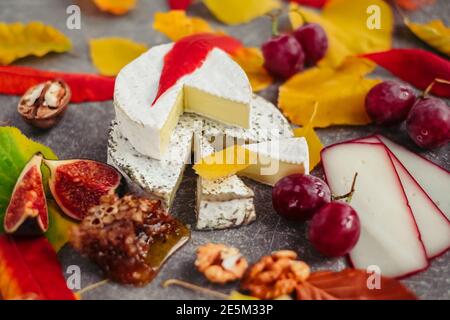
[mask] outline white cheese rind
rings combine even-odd
[[[236,143],[240,144],[249,143],[255,143],[275,139],[293,137],[293,132],[289,123],[276,106],[270,102],[259,96],[254,95],[251,104],[251,111],[250,128],[246,129],[230,126],[208,119],[204,120],[203,134],[213,145],[216,150],[221,150]]]
[[[179,111],[174,114],[173,110],[181,96],[185,86],[194,87],[208,94],[224,99],[250,105],[252,94],[250,83],[244,71],[223,51],[216,48],[211,51],[202,65],[191,74],[183,76],[152,105],[158,91],[160,78],[164,65],[164,57],[172,49],[173,43],[154,47],[136,59],[121,70],[116,79],[114,95],[114,103],[116,111],[116,118],[121,130],[136,150],[147,156],[157,159],[162,159],[166,148],[164,136],[167,133],[161,132],[166,123],[176,123]]]
[[[108,143],[108,162],[112,165],[116,167],[151,196],[160,199],[166,208],[170,208],[182,177],[186,163],[189,163],[192,149],[193,133],[201,131],[201,121],[187,114],[182,116],[171,138],[169,150],[163,159],[158,160],[147,157],[137,152],[122,134],[116,122],[112,123]]]
[[[422,270],[428,266],[427,257],[415,221],[396,171],[384,146],[375,144],[357,143],[343,143],[326,148],[322,153],[322,161],[328,184],[333,194],[346,194],[350,189],[354,174],[358,173],[355,191],[352,197],[350,205],[357,211],[361,224],[361,234],[357,244],[350,253],[351,260],[355,268],[364,269],[373,265],[378,266],[384,276],[399,277]]]

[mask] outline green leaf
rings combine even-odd
[[[4,215],[10,199],[16,181],[25,165],[35,153],[41,152],[46,159],[58,159],[51,149],[28,138],[20,132],[20,130],[14,127],[0,127],[0,223],[0,233],[4,233],[3,226]],[[49,170],[44,164],[41,168],[48,201],[49,217],[49,229],[46,234],[47,237],[57,251],[68,239],[68,229],[73,223],[62,216],[60,209],[57,206],[50,198],[50,194],[48,190],[48,186]]]

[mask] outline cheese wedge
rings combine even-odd
[[[209,119],[204,119],[203,134],[214,147],[217,150],[221,150],[229,146],[236,144],[245,144],[261,142],[276,139],[286,138],[294,136],[293,131],[289,123],[276,106],[270,102],[259,96],[254,95],[251,101],[251,109],[250,128],[246,129],[228,125]]]
[[[196,207],[197,217],[196,229],[201,230],[216,230],[225,229],[242,225],[247,225],[256,219],[255,208],[253,202],[254,195],[252,190],[245,185],[245,183],[235,175],[214,180],[209,180],[198,177],[197,184],[197,203]],[[199,137],[196,141],[195,155],[196,159],[200,159],[214,152],[214,149],[204,137]]]
[[[255,154],[257,154],[256,161],[238,173],[238,174],[262,183],[273,186],[282,178],[295,173],[309,174],[309,159],[308,146],[306,140],[302,137],[295,137],[278,140],[267,141],[255,144],[244,145],[243,147]]]
[[[419,230],[428,258],[432,258],[441,254],[450,248],[450,223],[443,213],[425,192],[406,168],[396,157],[391,151],[388,151],[401,182]],[[357,140],[355,142],[373,143],[383,145],[380,139],[375,135],[370,137]]]
[[[183,174],[186,164],[190,163],[193,137],[194,132],[201,132],[202,120],[187,114],[181,117],[172,135],[168,153],[160,160],[153,159],[145,156],[136,151],[127,139],[121,132],[117,122],[113,122],[111,126],[108,143],[108,163],[114,166],[133,182],[145,191],[149,197],[159,199],[166,208],[170,209]]]
[[[357,143],[349,143],[338,144],[325,148],[322,152],[322,161],[327,181],[333,194],[346,194],[350,189],[354,174],[358,173],[355,190],[351,200],[350,205],[357,211],[361,224],[361,235],[356,245],[350,253],[350,258],[354,267],[363,270],[373,265],[378,266],[383,276],[399,277],[414,273],[424,269],[428,266],[428,261],[415,220],[396,170],[385,147],[379,144]]]
[[[252,97],[252,90],[248,79],[244,71],[223,51],[216,48],[211,51],[201,66],[193,72],[180,78],[176,83],[153,103],[158,92],[159,82],[164,64],[164,57],[172,49],[173,43],[154,47],[123,68],[116,78],[114,97],[114,103],[116,114],[116,119],[122,133],[136,150],[145,155],[157,159],[162,159],[167,151],[172,133],[181,114],[186,111],[196,113],[233,126],[237,126],[248,129],[250,125],[250,104]]]

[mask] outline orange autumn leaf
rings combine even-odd
[[[364,125],[370,123],[370,119],[365,110],[364,100],[366,95],[371,88],[379,82],[380,80],[364,78],[364,75],[368,74],[375,68],[375,64],[365,59],[355,57],[346,59],[344,63],[338,68],[320,67],[314,67],[302,73],[297,74],[280,87],[278,104],[282,111],[293,124],[300,125],[306,125],[310,116],[313,112],[315,103],[318,103],[317,113],[312,122],[312,127],[327,127],[333,125]]]
[[[184,10],[174,10],[164,13],[159,12],[155,14],[154,19],[153,28],[162,33],[173,41],[177,41],[187,36],[200,33],[216,33],[223,34],[223,31],[213,29],[204,19],[193,17],[188,17]],[[264,67],[264,59],[261,50],[257,48],[247,48],[243,47],[235,52],[232,57],[241,67],[246,73],[255,92],[263,90],[273,83],[273,79],[268,73]]]
[[[31,22],[27,24],[19,23],[20,22],[8,24],[0,22],[0,65],[6,65],[20,58],[32,55],[39,57],[43,56],[50,52],[56,52],[60,53],[68,51],[72,48],[72,44],[69,38],[56,29],[41,22]]]
[[[349,269],[345,269],[339,272],[327,271],[321,271],[312,273],[306,281],[298,285],[296,289],[296,294],[297,300],[417,300],[416,296],[404,286],[397,279],[380,276],[378,287],[371,289],[368,284],[377,285],[374,280],[372,284],[370,277],[373,276],[365,270]]]
[[[155,13],[154,18],[153,28],[167,36],[167,37],[173,41],[177,41],[184,37],[194,34],[200,33],[204,33],[215,32],[211,26],[204,20],[200,18],[192,17],[188,17],[184,10],[172,10],[168,12],[159,12]]]
[[[116,76],[122,68],[143,53],[148,50],[147,46],[141,43],[137,43],[129,39],[117,37],[93,39],[89,41],[91,60],[101,75],[110,76]]]
[[[401,8],[412,11],[419,9],[424,6],[433,4],[436,1],[434,0],[395,0],[396,2]]]
[[[308,121],[303,127],[294,129],[294,135],[297,137],[304,137],[306,140],[308,145],[309,161],[309,167],[312,171],[318,163],[319,164],[321,160],[320,154],[323,148],[324,147],[317,134],[314,130],[313,123],[315,117],[317,113],[318,105],[316,102],[313,112]]]
[[[116,15],[122,15],[133,9],[136,6],[137,0],[93,0],[93,1],[98,8],[102,11],[110,13]]]

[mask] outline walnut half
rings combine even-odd
[[[20,100],[17,109],[19,113],[26,122],[38,128],[47,129],[55,125],[59,121],[66,110],[71,97],[71,91],[67,83],[62,80],[56,79],[58,80],[50,80],[33,86],[27,90]]]
[[[198,248],[197,253],[197,257],[195,264],[198,270],[205,275],[208,280],[214,283],[223,284],[240,279],[243,275],[248,266],[246,259],[240,254],[239,250],[233,247],[229,247],[222,244],[215,244],[209,243]]]

